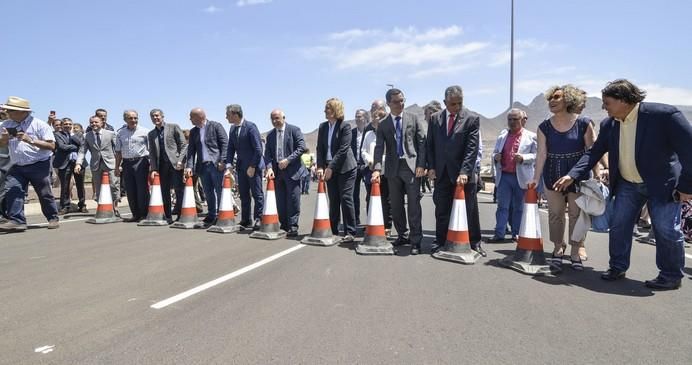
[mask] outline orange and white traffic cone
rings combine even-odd
[[[367,219],[367,225],[365,231],[363,242],[356,246],[356,253],[363,255],[394,255],[394,250],[392,244],[386,238],[384,224],[384,218],[382,206],[380,186],[380,182],[373,182],[371,186],[371,193]]]
[[[531,275],[544,275],[552,273],[550,267],[547,263],[544,255],[539,214],[538,205],[538,195],[535,187],[531,186],[526,192],[522,215],[518,241],[515,253],[512,257],[509,256],[500,261],[500,265],[505,267],[514,269],[520,272]]]
[[[177,222],[175,222],[169,226],[170,228],[191,229],[196,228],[196,225],[200,224],[197,214],[194,195],[193,180],[191,175],[186,180],[186,185],[184,190],[183,201],[180,214]]]
[[[236,219],[231,188],[231,178],[230,174],[224,176],[224,181],[219,208],[219,211],[216,224],[207,229],[208,232],[221,233],[231,233],[239,231],[240,227],[236,224]]]
[[[312,231],[310,236],[306,237],[301,240],[301,243],[306,244],[324,246],[330,246],[335,245],[338,241],[331,231],[331,226],[329,216],[329,209],[324,179],[320,178],[318,184],[318,191],[315,211]]]
[[[250,234],[250,238],[255,238],[271,240],[275,240],[286,236],[286,231],[280,229],[276,199],[275,193],[274,180],[273,178],[269,178],[267,182],[267,189],[265,194],[263,212],[260,230],[254,232]]]
[[[139,222],[137,226],[167,226],[168,223],[164,215],[164,208],[162,199],[162,195],[160,183],[160,178],[158,173],[154,173],[154,176],[150,191],[151,191],[147,218]]]
[[[457,262],[464,264],[474,264],[481,256],[479,253],[471,249],[470,245],[464,188],[463,184],[458,184],[455,190],[454,199],[448,227],[448,231],[446,241],[442,249],[432,254],[432,256],[438,259]]]
[[[101,224],[112,223],[121,221],[121,219],[115,216],[113,206],[112,194],[111,194],[109,173],[108,171],[104,171],[101,178],[101,185],[99,195],[97,211],[94,218],[90,218],[86,220],[87,223],[96,224]]]

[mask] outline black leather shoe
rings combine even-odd
[[[397,238],[393,243],[392,241],[392,246],[398,247],[399,246],[407,245],[410,243],[408,239],[399,237],[401,238]]]
[[[488,243],[503,243],[508,242],[504,237],[500,237],[494,236],[485,240]]]
[[[487,253],[482,247],[480,244],[478,244],[475,246],[470,247],[473,248],[471,249],[477,252],[483,257],[487,257]]]
[[[645,281],[645,286],[652,289],[657,290],[675,290],[680,288],[681,284],[681,279],[673,280],[667,279],[659,275],[654,279]]]
[[[255,231],[260,230],[261,227],[261,223],[259,219],[255,220],[252,228]]]
[[[625,277],[625,273],[626,272],[611,268],[601,275],[601,279],[605,280],[606,281],[613,281],[621,279]]]
[[[420,252],[420,246],[418,245],[412,245],[410,252],[410,255],[418,255]]]
[[[289,230],[286,235],[288,237],[297,237],[298,235],[298,231],[296,230]]]
[[[252,223],[248,221],[242,221],[238,224],[244,229],[251,229],[252,227]]]

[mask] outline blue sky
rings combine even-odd
[[[288,121],[309,133],[323,120],[324,101],[333,96],[344,100],[349,120],[358,108],[368,108],[373,99],[382,98],[390,82],[405,91],[408,105],[440,98],[448,85],[459,84],[465,89],[465,106],[491,117],[503,112],[509,103],[509,0],[461,1],[396,1],[204,0],[98,1],[24,0],[3,2],[3,43],[1,99],[12,94],[30,99],[37,116],[45,120],[50,109],[84,124],[97,107],[107,108],[111,124],[122,125],[122,110],[130,108],[140,111],[140,123],[150,128],[149,109],[163,108],[167,120],[189,128],[188,111],[195,106],[204,107],[210,119],[224,122],[224,107],[230,103],[242,104],[247,118],[258,123],[262,131],[270,129],[269,114],[273,108],[284,108]],[[515,100],[527,103],[552,84],[574,83],[597,96],[606,81],[621,77],[628,78],[649,91],[649,100],[692,106],[692,49],[690,45],[692,2],[681,0],[651,1],[621,0],[543,1],[515,0],[516,29]]]

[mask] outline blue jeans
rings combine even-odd
[[[641,208],[647,203],[652,222],[652,228],[656,237],[656,264],[660,272],[660,276],[670,280],[677,280],[683,277],[684,257],[684,251],[683,236],[681,230],[681,206],[679,202],[674,202],[671,197],[664,200],[649,195],[645,184],[635,184],[621,179],[618,183],[618,188],[615,195],[614,209],[617,213],[613,215],[609,235],[610,267],[617,270],[625,271],[629,268],[632,243],[633,228],[639,216]]]
[[[521,189],[515,174],[505,173],[503,171],[496,193],[497,197],[496,224],[494,237],[504,238],[507,224],[509,220],[513,236],[518,235],[522,216],[525,190]]]
[[[10,168],[7,175],[5,185],[6,192],[5,199],[5,207],[7,210],[7,217],[14,222],[20,224],[26,224],[26,218],[24,214],[24,200],[29,182],[33,186],[38,195],[43,215],[50,221],[58,219],[57,212],[57,206],[52,191],[50,176],[50,159],[47,160],[24,166],[15,165]]]
[[[203,163],[198,172],[200,178],[201,178],[208,209],[207,221],[212,221],[216,219],[218,214],[218,202],[220,201],[223,184],[223,172],[218,170],[215,163]]]

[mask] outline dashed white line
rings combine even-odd
[[[161,309],[182,300],[234,278],[260,267],[277,259],[305,247],[303,244],[299,244],[290,248],[245,267],[223,276],[193,288],[169,298],[149,306],[154,309]]]
[[[685,254],[685,255],[688,259],[692,259],[692,255],[689,254]]]
[[[49,353],[53,351],[55,347],[55,345],[47,345],[49,346],[44,346],[36,348],[34,349],[35,353],[40,353],[45,354]]]

